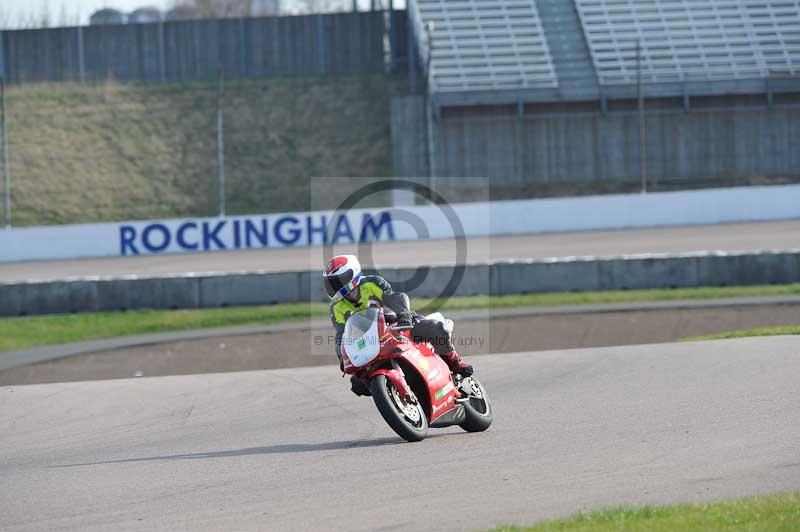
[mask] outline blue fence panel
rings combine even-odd
[[[126,82],[178,82],[215,79],[221,66],[228,78],[251,78],[281,76],[309,76],[334,74],[381,73],[387,71],[385,41],[396,48],[389,55],[392,67],[403,61],[405,46],[405,11],[367,12],[285,17],[182,21],[158,23],[8,31],[0,33],[0,62],[5,68],[6,79],[12,83],[79,81],[97,81],[111,78]]]

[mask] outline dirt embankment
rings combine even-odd
[[[216,83],[196,83],[180,85],[124,85],[111,82],[99,85],[45,85],[10,88],[7,95],[10,164],[13,176],[12,201],[12,225],[19,226],[215,215],[216,211]],[[230,214],[301,211],[310,209],[309,178],[331,176],[391,176],[390,99],[396,83],[384,76],[346,76],[326,78],[275,79],[227,82],[222,100],[227,210]]]

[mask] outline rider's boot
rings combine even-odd
[[[452,350],[439,356],[446,362],[453,373],[466,377],[473,375],[473,367],[461,359],[461,358],[455,350]]]

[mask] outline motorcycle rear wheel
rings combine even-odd
[[[469,395],[469,400],[463,403],[465,411],[465,419],[459,426],[464,430],[468,432],[481,432],[487,430],[492,423],[493,419],[493,409],[492,404],[482,384],[474,377],[467,377],[472,380],[477,393]]]
[[[389,426],[401,437],[410,442],[421,441],[427,435],[428,427],[428,420],[423,408],[418,402],[402,401],[399,392],[392,382],[387,379],[385,375],[377,375],[369,382],[373,400],[380,413]]]

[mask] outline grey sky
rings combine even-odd
[[[0,21],[5,26],[17,26],[20,20],[32,16],[38,18],[45,12],[49,13],[52,26],[61,24],[62,13],[68,18],[67,22],[73,24],[77,21],[81,23],[88,23],[88,19],[91,13],[97,9],[104,7],[113,7],[126,12],[147,5],[163,8],[173,3],[169,0],[0,0]]]
[[[173,5],[175,0],[0,0],[0,28],[10,28],[19,27],[22,20],[41,19],[41,15],[46,12],[50,15],[50,26],[82,24],[88,24],[89,17],[95,10],[105,7],[110,7],[118,9],[124,12],[129,12],[139,7],[152,6],[164,9]],[[286,6],[293,4],[295,0],[283,0],[282,4]],[[365,7],[369,5],[369,0],[359,0],[360,5]],[[395,0],[395,6],[405,5],[404,1]],[[31,26],[23,23],[22,26]],[[349,4],[350,0],[345,0]]]

